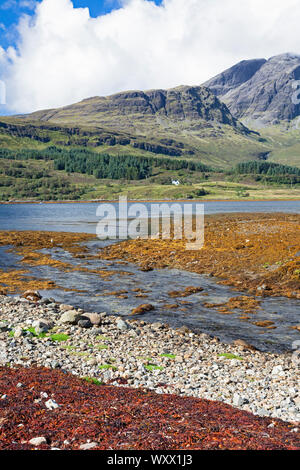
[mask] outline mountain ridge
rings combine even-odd
[[[268,60],[264,59],[252,59],[248,60],[243,60],[212,78],[202,84],[210,89],[217,96],[222,96],[231,90],[244,83],[250,79],[261,67]]]
[[[191,158],[217,168],[228,168],[238,163],[253,160],[269,159],[278,163],[291,163],[299,167],[300,139],[300,132],[293,121],[300,115],[300,106],[293,103],[291,97],[294,92],[293,83],[300,78],[300,55],[288,53],[268,58],[243,60],[200,86],[181,85],[170,89],[131,90],[119,92],[109,96],[89,97],[77,103],[62,107],[39,111],[26,115],[20,115],[10,118],[1,118],[0,127],[0,145],[17,147],[24,144],[28,149],[33,141],[46,145],[77,147],[90,147],[98,153],[145,155],[164,155],[180,158]]]
[[[285,53],[270,57],[268,60],[262,59],[257,59],[258,66],[256,72],[248,76],[246,80],[231,84],[243,66],[246,70],[253,61],[248,61],[247,64],[240,62],[204,83],[209,88],[227,105],[234,117],[241,120],[245,124],[257,127],[280,124],[281,121],[289,122],[300,116],[300,105],[293,102],[292,98],[295,91],[294,82],[300,79],[300,55],[291,53]]]
[[[220,101],[215,96],[208,88],[201,86],[195,86],[181,85],[177,87],[168,89],[132,90],[120,92],[107,96],[97,96],[85,99],[77,103],[59,108],[39,111],[26,115],[18,116],[24,119],[35,119],[41,121],[51,121],[59,123],[67,123],[76,122],[76,111],[81,112],[80,118],[82,123],[94,125],[103,122],[103,118],[107,117],[107,113],[111,114],[117,110],[117,115],[131,115],[133,119],[136,114],[140,113],[144,115],[164,117],[175,121],[190,120],[200,120],[230,125],[239,130],[245,132],[249,131],[232,116],[226,105]]]
[[[46,123],[62,127],[66,126],[84,129],[93,129],[94,137],[92,144],[96,150],[104,143],[100,138],[97,145],[97,128],[101,134],[104,128],[109,133],[123,134],[126,144],[130,147],[144,152],[188,158],[192,158],[217,167],[228,167],[237,162],[251,159],[258,159],[268,151],[262,143],[258,141],[258,135],[239,122],[230,112],[227,106],[223,103],[206,87],[182,85],[168,90],[154,89],[146,91],[135,90],[116,93],[106,97],[91,97],[74,104],[57,109],[43,110],[30,114],[16,117],[19,122],[38,122],[41,127]]]

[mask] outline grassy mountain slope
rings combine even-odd
[[[128,153],[132,148],[142,154],[147,153],[177,157],[191,158],[217,168],[228,168],[241,161],[261,158],[268,150],[259,140],[259,136],[251,131],[232,116],[226,105],[222,103],[207,88],[182,86],[169,90],[153,90],[146,92],[136,91],[120,93],[107,97],[94,97],[73,105],[58,109],[41,111],[25,116],[18,116],[23,125],[33,123],[41,129],[45,126],[54,126],[59,133],[59,127],[80,129],[81,138],[70,137],[62,139],[69,145],[79,144],[81,139],[83,145],[91,146],[98,152],[107,151],[107,145],[113,148],[114,153]],[[111,137],[104,141],[101,136],[104,132],[116,138],[114,143]]]
[[[161,156],[190,159],[219,168],[229,168],[240,162],[259,159],[267,157],[271,161],[300,167],[300,129],[286,131],[286,126],[276,126],[260,129],[260,135],[252,134],[244,136],[231,129],[229,125],[219,129],[206,129],[205,136],[199,137],[199,131],[192,132],[191,128],[185,133],[172,131],[173,140],[184,147],[180,149],[180,156],[169,155],[174,147],[160,144],[157,152],[141,149],[141,142],[152,142],[154,146],[157,141],[153,138],[152,140],[115,132],[103,128],[81,127],[73,127],[65,125],[58,125],[47,122],[25,120],[12,117],[0,117],[0,148],[21,149],[42,149],[54,144],[59,147],[78,148],[76,147],[88,148],[98,153],[108,153],[114,155]],[[187,148],[193,148],[195,153],[190,154]],[[171,131],[165,131],[165,138],[170,135]]]
[[[300,129],[294,128],[283,122],[280,125],[267,127],[263,129],[260,129],[261,136],[266,139],[268,144],[273,148],[268,156],[268,160],[274,162],[294,166],[300,168]]]
[[[115,199],[122,193],[133,199],[196,198],[219,199],[230,198],[300,198],[299,183],[295,180],[283,179],[281,183],[263,175],[239,174],[229,170],[243,162],[267,160],[300,168],[300,131],[294,123],[282,122],[275,126],[263,126],[252,132],[253,124],[250,118],[241,123],[232,115],[227,106],[205,87],[179,87],[170,90],[152,90],[148,92],[135,91],[120,93],[107,97],[94,97],[64,108],[36,112],[31,115],[10,117],[0,117],[0,149],[10,149],[16,151],[27,149],[41,151],[52,146],[66,150],[86,150],[101,154],[141,157],[157,157],[173,161],[183,160],[203,163],[216,171],[194,170],[156,165],[151,175],[142,181],[105,178],[87,172],[77,173],[78,169],[62,168],[60,172],[54,160],[6,157],[0,160],[0,200],[22,199],[45,200],[74,199]],[[260,61],[249,61],[237,69],[224,85],[232,90],[254,76],[263,65]],[[172,186],[172,179],[179,179],[181,183],[179,187]]]

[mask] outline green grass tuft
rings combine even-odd
[[[34,336],[38,338],[45,338],[47,333],[43,332],[39,334],[36,333],[35,328],[31,327],[24,330],[25,331],[29,331]]]
[[[116,369],[117,371],[117,367],[112,365],[113,364],[102,364],[104,365],[100,365],[99,368],[99,369],[104,370],[106,370],[111,369],[115,371]]]
[[[97,344],[96,349],[100,350],[104,350],[108,349],[108,346],[103,344],[99,345],[98,346]]]
[[[66,334],[54,334],[50,336],[50,339],[53,341],[60,342],[64,342],[68,340],[69,338],[70,337]]]
[[[235,354],[229,353],[225,353],[217,355],[220,357],[224,357],[228,359],[234,359],[242,361],[245,360],[242,357],[234,355]]]
[[[146,370],[151,371],[151,372],[155,370],[163,370],[163,367],[155,365],[156,364],[148,364],[144,366]]]
[[[89,383],[96,384],[94,385],[99,385],[99,386],[103,384],[103,382],[102,382],[97,379],[89,377],[82,377],[82,379]]]

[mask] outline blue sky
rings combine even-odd
[[[14,45],[15,41],[15,32],[14,27],[18,22],[19,19],[22,14],[28,14],[32,15],[35,3],[35,1],[9,0],[0,0],[0,44],[4,49],[10,45]]]
[[[40,2],[43,0],[0,0],[0,46],[6,48],[10,45],[14,45],[16,38],[15,26],[18,22],[19,19],[22,14],[33,15],[35,4]],[[108,13],[115,9],[120,8],[120,0],[71,0],[76,8],[88,7],[90,11],[90,16],[95,17]],[[162,3],[162,0],[148,0],[152,1],[158,5]]]

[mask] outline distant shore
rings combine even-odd
[[[226,202],[230,203],[235,202],[242,202],[246,203],[253,202],[269,202],[300,201],[300,198],[296,198],[282,198],[250,199],[246,198],[238,199],[128,199],[128,202],[140,202],[148,203],[155,202],[182,202],[191,203]],[[47,201],[28,200],[4,201],[0,201],[0,205],[23,204],[79,204],[102,203],[118,203],[120,199],[97,199],[93,200],[69,200]]]

